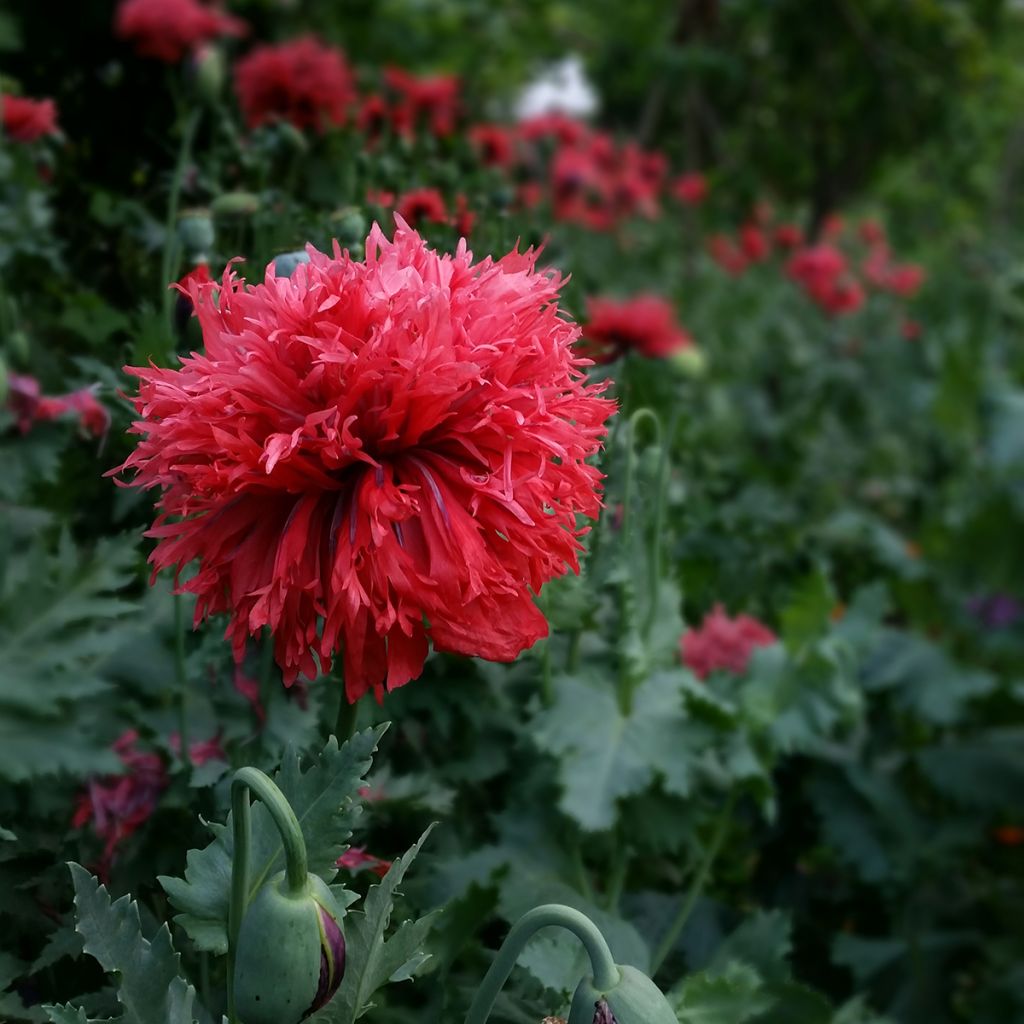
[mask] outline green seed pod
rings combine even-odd
[[[679,350],[669,357],[671,363],[682,376],[697,378],[703,377],[707,369],[707,360],[702,350],[694,346],[688,346]]]
[[[276,276],[290,278],[299,265],[311,262],[308,252],[301,250],[296,251],[285,253],[275,257],[273,262]]]
[[[226,64],[223,52],[217,45],[205,44],[198,49],[192,60],[192,76],[197,94],[206,103],[212,106],[219,101],[226,79]]]
[[[361,210],[354,206],[348,206],[334,212],[331,217],[332,225],[339,241],[343,247],[352,247],[357,245],[365,239],[367,228],[366,220]]]
[[[568,1024],[677,1024],[677,1017],[666,998],[651,979],[634,967],[618,966],[619,982],[605,991],[598,991],[592,978],[585,978],[577,988],[572,1002]]]
[[[218,217],[243,217],[250,216],[258,211],[261,204],[260,197],[254,193],[243,191],[235,191],[221,194],[212,201],[210,205],[211,212]]]
[[[208,209],[193,209],[184,211],[179,218],[177,228],[179,238],[189,262],[194,264],[208,261],[215,239],[213,224]]]
[[[309,874],[306,892],[293,895],[289,889],[284,871],[263,885],[246,910],[240,927],[235,958],[234,987],[237,1012],[242,1024],[297,1024],[324,1005],[333,995],[341,981],[345,966],[345,942],[338,922],[340,914],[328,886],[317,876]]]

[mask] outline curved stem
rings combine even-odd
[[[466,1018],[465,1024],[486,1024],[495,1001],[522,950],[535,933],[545,927],[563,927],[573,932],[585,947],[591,963],[595,988],[603,992],[614,988],[621,978],[606,941],[597,926],[583,914],[567,906],[550,904],[535,908],[526,914],[513,926],[477,992]]]
[[[725,836],[735,802],[735,792],[728,798],[716,821],[714,831],[682,907],[659,945],[652,959],[650,975],[654,977],[674,947],[686,923],[706,885]]]
[[[236,1022],[233,985],[235,952],[243,915],[249,902],[249,855],[251,836],[250,792],[261,800],[267,808],[278,830],[285,853],[287,891],[294,896],[304,892],[308,883],[308,872],[306,848],[300,825],[290,804],[273,781],[264,772],[252,767],[243,767],[234,774],[231,787],[233,842],[231,885],[228,925],[228,1016],[231,1024]]]
[[[178,704],[180,751],[180,759],[184,771],[189,771],[190,764],[188,728],[188,680],[185,641],[185,627],[183,603],[186,597],[180,593],[173,596],[175,642],[174,647],[174,659],[178,690]]]
[[[192,144],[198,127],[202,111],[199,106],[188,114],[184,124],[176,166],[173,174],[168,202],[164,247],[161,262],[161,286],[164,290],[163,301],[164,321],[169,317],[175,294],[169,288],[174,270],[174,260],[178,249],[177,236],[177,220],[183,181],[190,157]]]

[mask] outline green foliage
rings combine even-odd
[[[386,726],[361,731],[340,747],[332,736],[320,753],[304,766],[297,750],[288,751],[274,780],[296,813],[306,844],[309,870],[330,883],[336,873],[335,864],[361,810],[357,795]],[[221,954],[227,952],[227,927],[233,842],[231,814],[223,825],[210,825],[215,837],[204,849],[189,851],[184,878],[163,877],[159,879],[173,906],[180,912],[176,918],[199,949]],[[251,813],[250,898],[266,879],[284,869],[284,852],[278,831],[266,809],[258,802]]]
[[[106,888],[78,864],[70,864],[74,883],[78,930],[85,940],[85,951],[95,958],[105,971],[118,974],[117,996],[124,1011],[122,1024],[193,1024],[194,989],[181,977],[179,957],[172,947],[169,927],[164,923],[151,941],[144,937],[137,904],[127,895],[112,902]],[[85,1019],[81,1010],[76,1018],[69,1007],[55,1007],[48,1011],[52,1024]]]

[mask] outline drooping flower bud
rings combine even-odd
[[[246,910],[239,933],[235,962],[234,987],[238,1015],[245,1024],[297,1024],[327,1003],[340,985],[345,969],[345,940],[338,920],[339,912],[328,886],[318,876],[309,875],[307,892],[294,895],[288,890],[285,873],[281,872],[263,885]]]
[[[572,1002],[568,1024],[677,1024],[677,1017],[666,998],[651,979],[634,967],[618,966],[619,982],[604,991],[598,991],[592,978],[585,978],[578,986]]]

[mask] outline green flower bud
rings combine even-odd
[[[634,967],[618,965],[619,979],[618,983],[603,991],[598,990],[592,978],[585,978],[577,988],[572,1002],[568,1024],[677,1024],[677,1017],[666,998],[651,979]]]
[[[221,96],[226,78],[226,66],[223,51],[213,44],[204,44],[196,53],[192,62],[192,75],[197,94],[205,102],[211,105],[216,104]]]
[[[211,202],[210,209],[215,217],[243,217],[250,216],[259,210],[261,203],[260,197],[254,193],[243,191],[234,191],[219,195]]]
[[[694,346],[688,346],[678,350],[669,357],[670,362],[682,375],[693,378],[703,377],[707,368],[707,360],[702,350]]]
[[[28,335],[23,331],[19,329],[15,329],[8,334],[7,339],[7,345],[11,352],[17,357],[22,360],[27,359],[29,353],[30,345]]]
[[[357,245],[365,238],[367,229],[366,220],[361,210],[353,205],[338,210],[332,215],[331,219],[339,241],[344,247],[351,247]]]
[[[295,895],[290,892],[284,871],[262,886],[244,914],[238,936],[234,973],[234,988],[237,1012],[243,1024],[296,1024],[326,1004],[338,988],[345,970],[345,942],[339,923],[340,914],[327,884],[317,876],[309,874],[306,891]]]
[[[194,264],[208,261],[215,239],[213,224],[208,209],[193,209],[184,211],[179,218],[177,228],[179,239],[185,251],[187,260]]]

